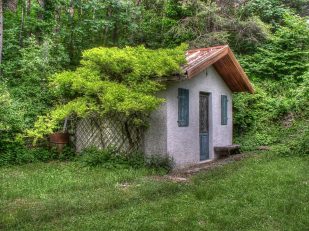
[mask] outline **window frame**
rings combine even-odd
[[[221,125],[228,125],[228,96],[226,95],[221,95]]]
[[[188,127],[189,125],[189,89],[182,88],[178,88],[178,117],[177,124],[178,122],[178,127]]]

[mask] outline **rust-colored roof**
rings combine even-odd
[[[225,82],[233,92],[249,92],[253,94],[254,90],[252,86],[248,77],[242,68],[231,50],[226,44],[225,46],[221,46],[205,48],[191,50],[187,51],[186,55],[187,63],[184,68],[188,79],[192,78],[204,70],[212,64],[216,70]]]

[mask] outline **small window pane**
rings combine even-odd
[[[178,126],[181,127],[185,127],[189,125],[189,90],[187,89],[179,88],[178,91]]]
[[[221,125],[227,125],[227,119],[228,121],[227,112],[227,106],[228,100],[226,95],[221,95]]]

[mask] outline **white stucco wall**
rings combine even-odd
[[[149,129],[145,135],[145,154],[168,154],[173,157],[178,167],[192,164],[200,162],[199,123],[199,92],[210,93],[209,104],[209,133],[210,159],[215,159],[214,146],[219,146],[232,144],[232,92],[218,74],[213,67],[210,67],[191,79],[173,83],[169,85],[165,93],[166,103],[157,111],[152,115]],[[189,89],[189,127],[178,127],[178,88],[184,88]],[[221,125],[221,95],[227,95],[228,99],[228,125]]]
[[[146,131],[144,139],[144,151],[146,155],[166,155],[167,153],[167,105],[168,104],[164,103],[154,112],[153,112],[151,116],[150,115],[149,127]],[[162,92],[157,96],[166,99],[166,91]]]

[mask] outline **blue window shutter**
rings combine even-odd
[[[221,95],[221,125],[227,125],[227,119],[228,121],[227,114],[227,106],[228,100],[226,95]]]
[[[181,127],[185,127],[189,126],[189,90],[187,89],[179,88],[178,91],[178,126]]]

